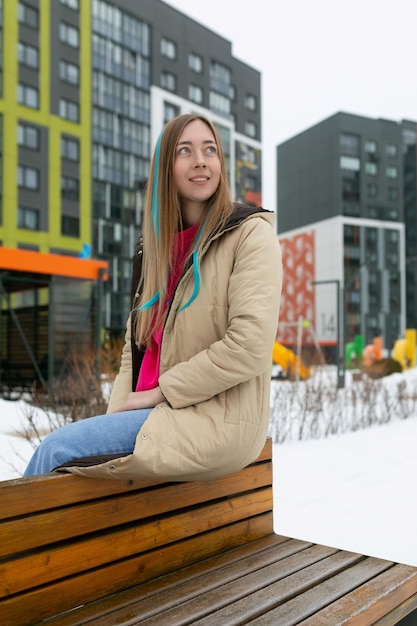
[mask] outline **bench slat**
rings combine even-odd
[[[239,579],[233,584],[225,585],[194,600],[181,605],[147,620],[140,621],[143,626],[177,626],[185,623],[189,616],[193,618],[189,623],[200,626],[204,625],[245,624],[261,613],[271,609],[290,598],[296,593],[300,593],[325,576],[324,570],[332,572],[339,571],[348,564],[358,559],[359,555],[338,552],[328,547],[316,545],[251,575]],[[281,620],[270,622],[281,626]]]
[[[115,610],[120,610],[133,605],[138,601],[138,596],[145,601],[154,599],[154,608],[159,601],[161,591],[173,590],[201,576],[202,571],[206,574],[217,571],[224,566],[239,563],[247,557],[252,558],[263,554],[272,552],[271,548],[280,547],[285,543],[288,553],[295,552],[310,544],[301,541],[289,539],[282,536],[270,534],[227,551],[199,561],[194,564],[176,570],[161,577],[152,579],[144,583],[121,592],[114,596],[105,598],[99,602],[89,604],[77,610],[74,622],[74,612],[70,615],[62,615],[48,621],[48,626],[73,626],[86,623],[95,624],[97,619],[99,624],[107,624],[106,619],[110,619],[110,623],[114,626],[112,622]]]
[[[119,529],[106,532],[57,545],[47,546],[44,550],[34,551],[20,558],[18,564],[15,559],[2,566],[2,577],[0,581],[0,597],[10,595],[31,587],[35,578],[38,585],[101,566],[113,560],[119,560],[143,552],[195,535],[271,510],[272,504],[270,489],[266,488],[246,495],[240,495],[186,511],[160,517],[154,520],[135,523]]]
[[[180,509],[238,493],[258,489],[269,485],[272,468],[271,463],[262,463],[247,468],[241,472],[222,478],[215,482],[189,482],[176,485],[176,496],[174,500],[169,497],[172,490],[172,485],[160,485],[157,489],[153,486],[150,490],[139,490],[88,502],[78,505],[50,510],[32,516],[28,524],[28,517],[0,522],[0,556],[3,556],[83,535],[91,532],[91,518],[96,519],[95,530],[97,531],[160,515],[175,511],[176,515]],[[78,482],[84,482],[77,477]]]
[[[276,538],[271,534],[272,512],[228,526],[172,544],[144,554],[139,554],[132,558],[114,563],[104,568],[92,570],[0,601],[0,614],[2,618],[2,626],[30,626],[36,622],[61,612],[133,587],[145,581],[152,580],[168,572],[175,572],[175,577],[179,569],[193,563],[198,563],[204,559],[216,554],[228,556],[226,552],[243,544],[245,548],[261,537]],[[65,616],[58,616],[56,626],[60,626]],[[73,623],[74,616],[72,611],[69,624]]]
[[[253,621],[254,625],[259,626],[269,624],[279,624],[283,626],[287,626],[294,623],[295,619],[297,624],[303,619],[307,618],[333,601],[348,593],[354,588],[392,566],[392,563],[384,560],[367,558],[338,573],[333,572],[331,577],[327,576],[321,583],[318,579],[313,588],[305,587],[303,595],[298,595],[275,609],[269,611],[267,615],[260,617]]]
[[[363,626],[365,613],[368,622],[373,624],[384,616],[386,622],[388,615],[399,605],[408,600],[416,591],[417,569],[411,566],[396,564],[391,568],[361,585],[304,622],[302,626],[333,626],[341,622],[346,614],[350,616],[349,622],[350,626]],[[414,598],[415,606],[417,602]]]
[[[186,582],[182,582],[173,588],[165,589],[165,581],[160,581],[161,589],[156,598],[153,596],[138,600],[117,611],[117,623],[123,625],[131,622],[134,618],[149,626],[154,624],[171,625],[195,622],[208,611],[213,611],[257,591],[296,570],[321,559],[336,550],[322,546],[306,547],[306,542],[291,540],[233,564],[228,564],[214,571],[204,572],[204,562],[200,571],[195,572],[195,578]],[[97,620],[87,622],[93,626],[113,626],[116,617],[111,612],[105,619],[102,615]],[[227,619],[223,624],[229,624]]]
[[[70,475],[63,475],[50,474],[41,476],[0,482],[0,520],[17,517],[21,515],[26,516],[30,513],[46,510],[48,508],[58,508],[82,502],[101,498],[130,491],[146,489],[161,484],[161,481],[129,481],[88,478]],[[262,451],[254,464],[272,460],[272,440],[268,438]],[[22,488],[26,496],[22,499]],[[212,481],[208,481],[201,484],[206,485]]]
[[[398,623],[402,619],[408,616],[410,621],[408,622],[408,626],[412,626],[411,617],[417,622],[417,596],[412,596],[394,609],[387,615],[376,621],[372,626],[392,626]],[[410,616],[410,613],[413,613],[413,616]]]

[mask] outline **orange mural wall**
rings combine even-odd
[[[316,325],[315,314],[315,293],[310,282],[315,280],[315,235],[314,230],[289,237],[278,238],[281,245],[283,260],[283,283],[279,323],[278,328],[277,340],[281,343],[288,345],[297,345],[297,324],[300,317],[310,322],[314,329]],[[306,338],[305,343],[311,343],[310,337]]]

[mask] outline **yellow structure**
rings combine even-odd
[[[305,365],[302,359],[291,350],[276,341],[273,347],[272,359],[274,364],[278,365],[284,369],[288,377],[293,378],[297,378],[297,376],[302,379],[306,379],[310,377],[310,368]]]
[[[407,329],[405,332],[405,338],[397,340],[394,345],[392,353],[392,357],[401,364],[404,370],[411,369],[416,366],[416,329]]]

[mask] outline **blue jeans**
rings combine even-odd
[[[133,452],[137,435],[152,409],[148,408],[109,414],[101,415],[70,423],[52,432],[44,439],[36,450],[24,473],[25,477],[43,474],[47,473],[65,463],[84,457],[109,454],[118,454],[122,456]]]

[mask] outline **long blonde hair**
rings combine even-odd
[[[233,211],[233,205],[227,175],[225,158],[220,136],[214,124],[206,117],[194,114],[185,114],[175,118],[167,123],[158,140],[151,163],[150,174],[145,194],[143,228],[143,264],[139,288],[141,295],[136,318],[136,342],[143,347],[148,346],[154,331],[162,327],[166,312],[165,305],[168,277],[172,264],[173,244],[176,233],[182,229],[182,222],[180,201],[174,176],[174,163],[177,144],[186,126],[191,122],[199,120],[205,123],[214,135],[221,167],[219,186],[211,198],[207,200],[205,214],[193,248],[189,254],[193,256],[195,288],[193,297],[186,305],[196,296],[199,286],[199,256],[204,246],[215,230],[221,229]]]

